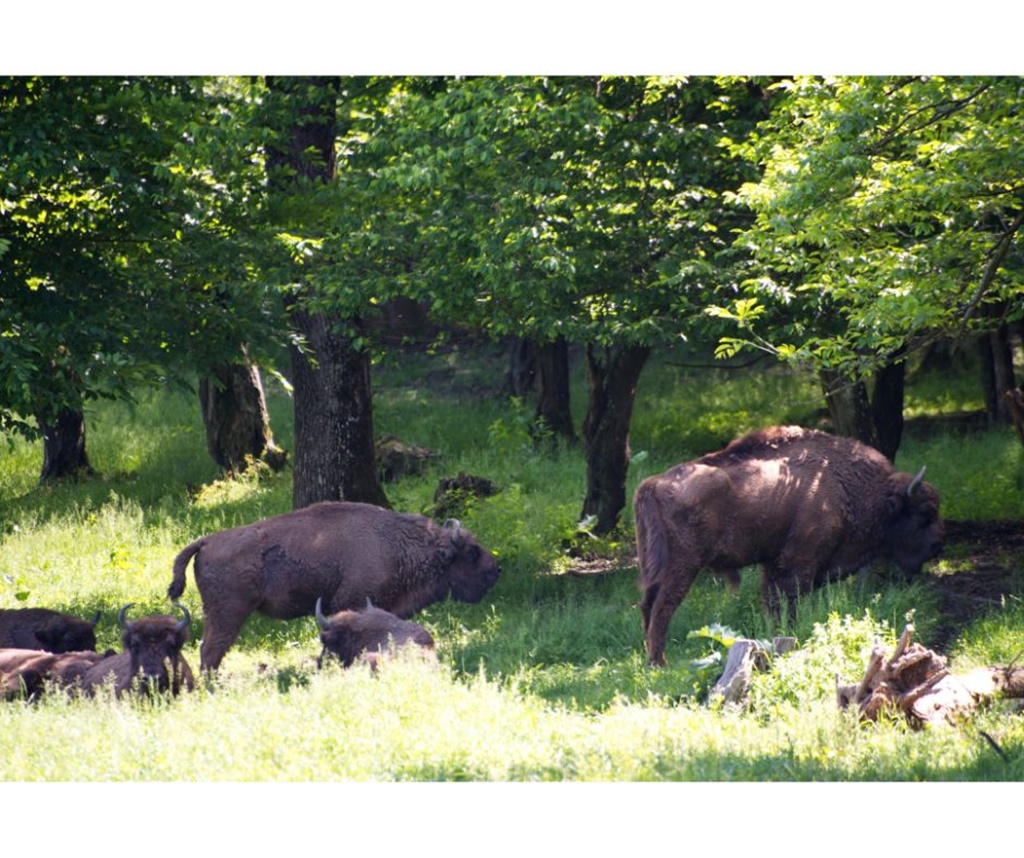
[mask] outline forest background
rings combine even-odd
[[[920,191],[930,182],[898,153],[875,151],[872,147],[882,143],[906,144],[915,152],[927,153],[929,145],[937,146],[927,135],[929,127],[945,133],[950,126],[927,124],[913,130],[924,137],[911,135],[894,141],[877,138],[854,147],[854,152],[827,152],[828,143],[840,144],[839,137],[830,137],[830,126],[822,122],[815,131],[813,120],[807,124],[822,152],[820,164],[840,165],[851,172],[828,176],[828,182],[801,188],[789,200],[798,219],[813,211],[830,211],[821,204],[835,203],[839,211],[851,215],[849,220],[840,217],[835,230],[844,252],[854,246],[856,253],[843,259],[864,262],[864,283],[850,284],[848,272],[823,268],[813,252],[806,252],[821,239],[815,231],[821,227],[812,221],[803,223],[789,248],[786,245],[786,231],[791,225],[783,224],[780,246],[743,248],[746,252],[731,258],[738,248],[731,239],[716,241],[713,226],[728,233],[712,221],[724,211],[723,199],[728,198],[730,191],[739,192],[739,187],[715,187],[705,175],[694,185],[687,185],[684,195],[672,188],[672,202],[681,206],[674,214],[683,220],[668,219],[671,229],[678,230],[680,223],[706,233],[700,246],[695,241],[684,246],[673,244],[672,232],[662,238],[674,251],[685,251],[685,264],[680,263],[680,256],[671,257],[671,265],[664,262],[663,248],[651,251],[645,261],[648,272],[642,289],[635,282],[619,283],[611,293],[593,291],[593,284],[582,285],[574,279],[580,260],[558,255],[563,252],[559,205],[569,206],[557,198],[572,184],[576,174],[568,170],[557,177],[541,177],[556,183],[546,190],[544,187],[523,189],[508,214],[508,231],[502,235],[501,257],[509,252],[508,242],[526,255],[515,264],[514,281],[528,283],[535,290],[539,282],[557,299],[575,299],[584,296],[586,301],[575,307],[578,316],[564,316],[566,323],[592,327],[593,341],[596,343],[594,361],[599,371],[612,366],[615,352],[647,348],[652,337],[667,337],[670,342],[681,333],[679,323],[698,324],[702,341],[713,342],[723,336],[765,348],[789,358],[818,359],[822,370],[837,370],[843,378],[875,384],[875,374],[879,367],[864,359],[864,352],[890,357],[909,341],[916,348],[925,346],[933,334],[937,338],[951,332],[966,336],[968,332],[982,332],[986,335],[999,328],[978,321],[1002,300],[1011,302],[1020,292],[1013,272],[1012,252],[1006,265],[995,266],[989,282],[986,264],[1002,246],[1011,249],[1016,234],[1012,215],[1008,220],[1005,215],[1013,213],[1013,182],[1009,181],[1001,194],[989,183],[992,172],[977,172],[979,184],[972,189],[961,184],[938,182],[933,195],[924,194],[898,213],[886,208],[896,198],[885,195],[888,179],[880,183],[867,183],[873,191],[863,198],[856,197],[865,173],[876,171],[898,179],[902,168],[909,168],[905,178]],[[81,229],[96,228],[98,239],[93,247],[108,245],[103,253],[89,254],[86,260],[77,260],[76,279],[82,276],[82,264],[101,274],[76,280],[77,283],[106,283],[108,300],[84,302],[67,308],[67,319],[90,319],[90,308],[102,317],[101,329],[111,320],[116,334],[111,340],[97,340],[98,334],[82,346],[68,346],[68,330],[48,341],[51,350],[36,353],[31,351],[37,341],[30,337],[5,337],[5,357],[11,365],[27,373],[41,368],[51,373],[54,366],[62,371],[53,374],[44,398],[29,400],[27,392],[39,388],[34,377],[31,381],[21,375],[20,391],[26,398],[5,400],[19,403],[5,413],[12,428],[32,432],[31,420],[18,427],[14,424],[26,416],[44,418],[35,425],[45,425],[46,408],[52,408],[50,420],[59,418],[62,406],[72,405],[71,412],[93,400],[137,392],[139,381],[155,381],[162,385],[175,379],[187,383],[204,370],[222,366],[221,359],[235,351],[240,341],[239,329],[248,343],[260,321],[269,322],[271,333],[280,333],[283,327],[271,318],[292,294],[305,301],[312,293],[303,293],[299,287],[308,280],[314,281],[321,300],[311,300],[309,307],[334,313],[340,312],[347,321],[354,321],[348,302],[354,298],[358,307],[368,294],[375,298],[384,298],[387,293],[374,294],[373,277],[380,274],[393,283],[400,283],[402,267],[409,261],[396,252],[399,240],[405,238],[409,223],[373,224],[365,233],[350,230],[344,218],[366,215],[352,215],[352,202],[363,194],[367,195],[362,201],[371,211],[379,208],[373,202],[373,193],[384,192],[397,199],[399,194],[411,195],[403,199],[402,211],[421,217],[423,198],[417,194],[429,196],[448,184],[450,174],[444,173],[454,162],[479,177],[479,170],[469,168],[487,160],[487,152],[465,152],[465,141],[458,141],[458,151],[433,153],[451,160],[433,166],[440,171],[431,177],[429,173],[406,172],[411,165],[392,163],[394,170],[390,187],[386,181],[376,187],[347,188],[344,205],[336,201],[326,207],[310,201],[323,191],[297,180],[294,188],[283,190],[281,207],[265,220],[248,218],[243,210],[228,211],[237,188],[249,189],[264,185],[266,163],[249,163],[244,158],[229,169],[230,183],[238,182],[227,194],[225,184],[210,180],[215,171],[209,169],[217,157],[229,164],[238,150],[217,150],[219,143],[204,151],[195,141],[174,139],[174,133],[162,141],[149,120],[139,130],[147,145],[159,147],[155,158],[151,152],[145,156],[153,165],[162,163],[170,175],[145,175],[142,182],[160,187],[155,196],[146,197],[147,203],[156,198],[159,212],[203,211],[203,218],[190,219],[187,216],[174,223],[140,217],[140,223],[132,225],[143,229],[143,240],[131,247],[118,246],[110,239],[123,229],[125,221],[116,218],[135,218],[147,206],[139,205],[132,209],[133,195],[138,193],[138,202],[145,198],[130,166],[122,183],[119,177],[125,174],[117,163],[122,152],[127,164],[132,162],[132,148],[137,141],[127,129],[115,152],[106,145],[104,167],[114,163],[114,170],[99,177],[104,193],[110,191],[112,198],[98,198],[87,180],[80,185],[78,195],[73,193],[57,201],[63,215],[44,229],[38,221],[43,207],[22,209],[22,222],[26,230],[33,230],[49,240],[63,240],[65,248],[80,243]],[[589,211],[595,200],[608,202],[608,209],[573,233],[573,253],[581,248],[609,270],[629,271],[629,260],[616,261],[602,242],[610,228],[616,235],[631,224],[643,224],[642,218],[653,216],[646,210],[622,211],[626,189],[618,189],[622,196],[615,198],[616,189],[603,184],[606,180],[590,168],[606,153],[579,153],[595,159],[588,163],[585,159],[566,165],[590,177],[597,176],[593,186],[580,189],[580,194],[590,194],[570,203]],[[945,282],[928,286],[926,306],[897,310],[894,317],[889,311],[898,304],[899,295],[887,292],[881,284],[888,281],[894,269],[909,276],[898,264],[909,259],[908,242],[915,258],[928,260],[918,263],[926,268],[914,275],[934,275],[945,267],[947,259],[963,259],[962,266],[957,262],[962,278],[951,277]],[[187,98],[179,98],[180,93],[166,93],[168,113],[154,116],[155,125],[172,130],[174,116],[179,119],[188,99],[193,99],[193,105],[212,111],[207,116],[220,116],[222,129],[244,127],[232,111],[240,105],[230,99],[222,100],[223,93],[212,96],[209,91],[192,92]],[[316,278],[353,249],[331,244],[339,240],[339,235],[354,236],[371,247],[381,236],[393,243],[382,248],[380,258],[373,260],[370,273],[357,270],[348,282],[329,282],[330,276],[320,281]],[[471,291],[466,283],[446,283],[429,287],[431,298],[445,296],[432,308],[436,317],[463,322],[471,315],[476,320],[480,295]],[[936,114],[969,98],[976,89],[966,88],[946,96],[934,88],[934,79],[915,94],[922,100],[909,105],[907,103],[894,104],[888,115],[891,122],[901,111],[904,116],[913,116],[919,108],[944,106]],[[900,236],[895,246],[888,246],[892,253],[887,256],[884,248],[861,245],[856,237],[863,233],[863,224],[847,209],[865,210],[872,223],[890,226],[892,235]],[[537,325],[531,332],[540,332],[542,324],[558,323],[561,307],[540,322],[524,313],[522,305],[502,308],[507,319],[496,316],[487,323],[498,334],[509,332],[509,319]],[[257,251],[252,258],[259,259],[260,272],[252,270],[240,274],[238,270],[252,266],[251,260],[244,260],[236,252],[225,250],[226,244],[245,240],[241,224],[270,230],[251,239]],[[800,271],[801,283],[798,291],[791,281],[757,280],[743,266],[750,266],[760,253],[778,275],[779,271]],[[649,329],[652,316],[645,307],[630,307],[630,298],[638,294],[654,301],[661,301],[674,290],[676,304],[656,305],[662,311],[669,311],[657,321],[668,321],[667,330],[644,330],[644,318]],[[76,285],[67,282],[67,277],[55,277],[50,271],[40,277],[32,291],[74,297]],[[276,362],[287,376],[287,348],[296,344],[294,334],[257,354],[267,368]],[[800,109],[812,111],[815,98],[832,98],[836,94],[820,80],[796,94],[805,99]],[[210,327],[210,322],[223,314],[223,302],[241,296],[243,304],[232,304],[232,318],[243,320],[238,330]],[[270,292],[264,289],[274,278],[265,278],[266,271],[320,269],[314,278],[281,277]],[[509,278],[508,272],[484,270],[495,258],[478,245],[475,274]],[[950,201],[938,198],[953,186],[980,207],[957,209]],[[496,100],[488,100],[493,93],[467,90],[460,98],[476,99],[473,107],[501,109]],[[741,117],[720,106],[722,123],[697,122],[699,125],[718,127],[716,144],[727,137],[724,121],[742,121]],[[138,104],[136,91],[118,93],[112,101],[116,107],[119,98],[125,99],[121,118],[130,118]],[[578,517],[585,521],[589,515],[597,516],[617,499],[587,508],[590,495],[581,491],[579,501],[583,504],[583,513]],[[490,185],[482,190],[504,195],[513,176],[482,176],[487,182],[507,183]],[[722,173],[734,169],[741,173],[740,163],[758,163],[747,158],[737,160],[717,159],[715,170]],[[753,226],[753,218],[759,217],[756,194],[748,197],[741,220]],[[185,318],[196,320],[197,328],[205,327],[205,330],[176,330],[167,320]],[[617,166],[608,171],[624,178],[625,184],[650,181],[651,175],[631,176]],[[594,118],[611,121],[624,115],[621,102],[611,119],[600,112],[599,98],[589,104],[595,111]],[[711,284],[706,268],[725,269],[731,273],[723,278],[724,284]],[[443,212],[431,228],[451,229],[458,239],[456,228],[469,229],[466,223],[445,224]],[[956,163],[952,153],[938,151],[929,169],[941,168],[943,155],[947,165]],[[616,94],[614,84],[604,91],[610,100],[615,94],[630,104],[627,81]],[[571,102],[573,96],[581,96],[585,91],[582,82],[575,94],[570,86],[560,96],[562,106]],[[431,239],[423,241],[418,249],[447,252],[443,243]],[[89,364],[82,373],[72,364],[73,356],[89,353]],[[1011,201],[1004,211],[999,205],[980,206],[979,199],[992,195],[997,201]],[[18,324],[25,326],[31,320],[31,305],[19,308]],[[693,292],[693,286],[719,289],[717,301],[707,301],[709,294]],[[315,210],[317,219],[326,210],[333,223],[310,223],[310,210]],[[298,127],[293,117],[281,118],[281,127],[293,133]],[[348,345],[361,345],[360,332],[349,329]],[[254,296],[261,298],[246,309],[253,317],[243,318],[240,308]],[[544,133],[553,133],[561,127],[561,117],[552,115],[553,128],[541,129]],[[80,375],[96,385],[94,388],[76,390]],[[658,103],[659,96],[652,94],[650,103],[646,94],[640,96],[640,107]],[[994,137],[991,152],[998,152],[1007,140]],[[839,329],[822,330],[819,323],[840,321]],[[831,302],[835,297],[852,299],[839,310]],[[49,179],[63,188],[68,188],[67,175]],[[924,242],[908,238],[915,230],[924,230]],[[783,132],[784,113],[777,114],[777,132]],[[162,88],[157,86],[151,95],[152,103],[157,104]],[[952,169],[974,174],[974,170],[961,163]],[[268,260],[263,257],[268,248],[282,249]],[[494,235],[481,235],[479,231],[473,241],[492,240]],[[290,180],[299,170],[286,167],[283,170]],[[755,186],[760,194],[769,189],[764,180]],[[963,118],[969,111],[954,111],[951,119],[955,124],[958,113]],[[71,134],[82,129],[67,123],[66,133]],[[131,283],[120,272],[131,266]],[[715,100],[702,96],[702,110]],[[81,165],[75,170],[76,178],[88,171]],[[957,79],[957,86],[969,87],[970,81]],[[1013,317],[1009,315],[995,317],[1012,324]],[[532,229],[539,229],[540,243],[531,242],[536,236]],[[462,213],[467,211],[462,201],[454,201]],[[768,176],[768,159],[759,162]],[[778,170],[786,172],[783,159],[777,162]],[[856,385],[840,384],[839,389],[856,389]],[[970,309],[973,295],[980,294],[978,302]],[[358,287],[368,289],[358,295],[350,291]],[[506,129],[514,142],[517,129]],[[518,230],[521,236],[520,245],[512,240]],[[57,253],[54,258],[67,260],[67,253]],[[183,157],[182,149],[193,148],[193,153]],[[714,266],[705,261],[708,254],[714,256]],[[358,248],[360,258],[366,259],[363,245]],[[410,286],[410,297],[422,297]],[[623,219],[614,227],[608,226],[620,216]],[[626,310],[635,310],[636,314],[627,319]],[[733,77],[728,85],[736,85],[741,80]],[[622,164],[628,167],[630,163],[627,153]],[[40,161],[46,167],[47,158],[44,152]],[[799,255],[798,267],[789,268]],[[784,310],[771,303],[777,298]],[[374,157],[386,158],[388,153],[377,153]],[[714,315],[707,313],[708,308],[717,307]],[[216,128],[216,121],[201,127]],[[993,173],[1003,168],[992,163]],[[287,281],[282,296],[279,284]],[[558,144],[550,138],[547,140],[549,147]],[[723,341],[723,347],[740,345]],[[439,270],[444,268],[443,260],[436,263]],[[175,301],[189,301],[184,308]],[[31,170],[39,170],[39,163],[32,164]],[[988,115],[998,119],[999,110]],[[526,93],[535,100],[539,93]],[[363,111],[355,111],[363,122]],[[161,301],[169,299],[168,305],[160,306]],[[84,323],[73,327],[88,329]],[[615,308],[614,314],[607,313],[609,307]],[[656,191],[657,181],[649,183]],[[641,331],[626,329],[635,325]],[[872,124],[879,121],[872,113]],[[677,198],[688,196],[688,203]],[[489,114],[481,113],[486,123]],[[467,183],[452,183],[465,188]],[[10,265],[13,255],[4,260]],[[543,216],[552,218],[542,224]],[[706,166],[706,152],[701,157]],[[484,219],[476,224],[490,224]],[[762,118],[770,123],[771,115]],[[781,159],[786,157],[785,150],[781,151]],[[673,141],[660,141],[670,146]],[[416,205],[403,205],[412,200]],[[543,231],[551,228],[551,236]],[[671,150],[664,156],[671,159]],[[723,178],[717,171],[714,178]],[[338,209],[345,209],[340,218]],[[286,221],[290,228],[281,228]],[[808,269],[814,276],[806,277]],[[445,97],[455,97],[450,91]],[[574,276],[567,279],[566,271]],[[950,298],[958,295],[959,302]],[[215,210],[216,217],[208,217]]]

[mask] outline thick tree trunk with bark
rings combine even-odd
[[[535,352],[535,361],[538,399],[535,418],[535,422],[544,426],[547,432],[553,433],[554,438],[562,438],[571,444],[575,444],[577,440],[573,425],[570,404],[570,379],[568,342],[563,338],[559,338],[552,342],[537,346]]]
[[[518,337],[513,340],[510,351],[509,364],[507,379],[507,388],[511,396],[524,398],[534,390],[536,377],[536,351],[533,339]]]
[[[979,350],[981,358],[982,383],[985,393],[986,409],[990,425],[1005,423],[1012,417],[1007,406],[1006,393],[1016,387],[1013,358],[1013,349],[1008,326],[1002,325],[981,337],[979,341]]]
[[[37,418],[37,422],[43,434],[43,463],[39,482],[91,474],[93,470],[89,464],[86,448],[86,430],[83,412],[63,407],[54,418]]]
[[[243,349],[243,362],[217,366],[209,377],[199,380],[199,394],[210,456],[226,472],[240,473],[254,462],[262,461],[276,471],[284,467],[288,454],[274,443],[265,396],[258,367],[250,362]]]
[[[637,382],[652,349],[642,346],[625,346],[603,347],[588,345],[585,351],[589,392],[588,406],[583,426],[583,434],[587,467],[587,491],[582,513],[583,518],[594,517],[593,532],[599,535],[610,532],[615,526],[626,503],[626,481],[630,457],[629,430]]]
[[[378,479],[373,432],[369,353],[353,348],[350,338],[340,331],[340,321],[325,314],[293,310],[292,324],[304,337],[311,354],[291,348],[295,420],[295,449],[293,459],[293,508],[298,509],[319,501],[358,501],[388,507],[389,503]]]
[[[304,351],[291,347],[293,396],[295,414],[293,470],[293,506],[297,509],[318,501],[346,500],[388,505],[375,465],[369,354],[355,346],[346,332],[360,328],[358,320],[344,320],[325,311],[309,312],[304,305],[312,295],[304,285],[291,298],[288,309],[294,330],[304,339]],[[268,78],[269,89],[287,96],[289,104],[298,106],[284,147],[267,151],[271,193],[285,195],[298,188],[300,181],[329,182],[334,178],[338,78]]]

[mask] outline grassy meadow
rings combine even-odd
[[[375,430],[442,454],[426,472],[385,486],[395,509],[428,512],[439,477],[465,472],[490,478],[502,491],[469,507],[461,520],[500,558],[503,576],[481,605],[440,602],[417,616],[439,642],[440,671],[402,660],[375,677],[363,668],[316,670],[317,634],[312,617],[284,623],[252,616],[212,687],[174,700],[50,699],[0,704],[0,782],[200,782],[589,781],[1024,781],[1024,725],[1009,705],[998,704],[959,727],[915,732],[898,722],[865,727],[834,705],[835,674],[847,683],[859,678],[876,638],[892,642],[911,617],[925,646],[941,622],[940,607],[926,581],[890,582],[877,573],[856,576],[801,600],[794,629],[801,646],[757,678],[745,709],[708,707],[704,694],[724,664],[725,648],[713,638],[714,623],[758,639],[778,633],[761,610],[757,574],[748,569],[738,596],[710,576],[702,576],[672,622],[665,670],[646,667],[638,610],[631,510],[625,512],[620,532],[599,541],[576,531],[586,478],[580,452],[566,448],[553,455],[535,450],[526,431],[531,408],[500,395],[503,355],[490,348],[391,358],[375,368]],[[136,602],[134,614],[169,611],[165,595],[175,552],[202,534],[290,510],[290,472],[221,479],[208,455],[197,401],[185,393],[147,389],[133,406],[99,402],[88,413],[88,451],[97,476],[76,483],[39,486],[41,448],[17,439],[0,444],[0,607],[48,606],[88,616],[100,609],[99,646],[119,647],[115,613],[123,603]],[[741,370],[689,369],[679,354],[655,356],[637,391],[629,491],[644,477],[715,448],[749,428],[776,422],[821,423],[824,405],[811,379],[775,367]],[[911,419],[897,465],[910,472],[926,462],[949,519],[1020,518],[1024,509],[1024,456],[1013,429],[970,434],[914,421],[981,408],[980,388],[971,374],[946,377],[918,373],[910,379],[907,414]],[[961,633],[951,648],[951,666],[1010,663],[1024,648],[1024,610],[1017,596]],[[291,449],[291,405],[285,393],[267,378],[274,432],[280,445]],[[193,639],[185,654],[197,670],[203,611],[190,569],[183,601],[194,614]],[[953,544],[931,574],[970,574]],[[578,545],[599,571],[582,572],[566,546]],[[574,394],[578,426],[585,400],[582,377]]]

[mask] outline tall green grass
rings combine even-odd
[[[480,605],[439,602],[417,616],[439,641],[440,671],[402,662],[374,677],[363,669],[316,671],[317,633],[311,617],[282,623],[254,615],[225,660],[213,689],[171,701],[69,700],[59,695],[35,704],[0,704],[0,781],[861,780],[1004,780],[1024,776],[1024,732],[1017,717],[998,707],[959,729],[913,733],[894,723],[865,729],[833,703],[835,672],[852,683],[876,637],[890,638],[911,617],[925,644],[942,619],[930,587],[866,572],[801,599],[793,628],[779,629],[763,614],[756,572],[748,569],[737,595],[710,576],[700,578],[669,627],[668,667],[657,671],[645,665],[629,508],[617,533],[596,541],[576,531],[587,476],[579,449],[537,450],[526,431],[531,409],[501,394],[502,357],[496,350],[397,358],[375,369],[375,430],[433,449],[442,457],[423,474],[386,486],[394,508],[429,512],[438,477],[462,471],[488,477],[501,492],[469,505],[461,519],[500,559],[503,577]],[[101,609],[100,646],[120,647],[114,618],[119,605],[135,601],[139,611],[169,611],[165,595],[174,553],[198,535],[289,510],[292,497],[289,472],[221,479],[209,458],[196,402],[186,394],[149,390],[133,408],[102,402],[88,414],[90,455],[98,476],[57,486],[37,486],[40,450],[18,439],[0,449],[0,607],[47,605],[87,615]],[[817,423],[823,404],[809,379],[773,368],[742,372],[687,369],[671,355],[652,361],[639,387],[632,440],[631,489],[644,477],[712,449],[753,426],[779,422]],[[905,471],[924,461],[951,517],[1019,517],[1023,492],[1019,443],[1010,433],[915,435],[911,429],[899,456]],[[803,645],[757,682],[746,710],[709,709],[703,697],[725,653],[712,639],[689,633],[716,623],[757,639],[789,630]],[[1004,613],[966,629],[951,651],[966,663],[1006,660],[1021,632],[1021,613],[1010,603]],[[290,404],[284,391],[270,387],[275,436],[286,449],[291,445]],[[183,600],[195,617],[194,639],[185,653],[197,668],[202,605],[190,573]],[[587,559],[607,558],[603,572],[579,572],[580,545]],[[1003,761],[980,736],[979,727],[995,737],[1008,757]],[[577,417],[584,401],[579,372],[573,386]]]

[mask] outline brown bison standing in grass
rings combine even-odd
[[[854,440],[796,427],[775,427],[749,433],[719,451],[680,465],[642,482],[635,494],[634,507],[640,575],[642,621],[650,664],[663,664],[667,625],[701,569],[706,568],[736,584],[740,567],[761,564],[764,603],[778,616],[780,596],[787,598],[792,618],[797,595],[881,559],[891,560],[910,575],[941,553],[945,529],[939,515],[940,498],[933,487],[922,481],[924,469],[915,476],[896,472],[881,452]]]
[[[365,658],[375,669],[382,656],[407,644],[415,644],[427,659],[436,661],[435,643],[433,638],[423,626],[410,620],[404,620],[369,603],[359,611],[344,610],[327,617],[322,614],[321,600],[317,599],[315,615],[320,630],[320,639],[324,648],[317,662],[318,668],[322,666],[323,657],[328,654],[336,656],[344,667],[349,667],[359,658]]]
[[[176,600],[184,591],[186,566],[194,555],[193,574],[202,599],[205,626],[200,652],[202,670],[215,671],[249,615],[257,611],[276,619],[289,619],[313,614],[318,598],[329,613],[362,607],[367,600],[403,619],[448,596],[466,602],[477,603],[498,579],[501,570],[492,554],[454,520],[442,526],[421,515],[396,513],[367,503],[325,502],[247,525],[204,536],[184,548],[175,558],[169,596]]]
[[[76,651],[95,650],[96,644],[95,629],[100,617],[98,611],[92,622],[45,608],[21,608],[17,609],[0,609],[0,647],[39,650],[55,653],[63,653]]]

